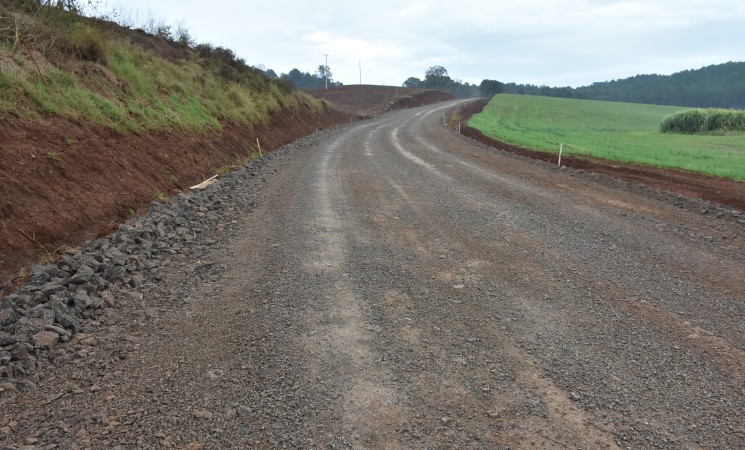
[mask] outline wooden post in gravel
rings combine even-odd
[[[560,143],[560,148],[558,160],[558,167],[561,167],[561,159],[563,147],[563,142],[561,145]]]

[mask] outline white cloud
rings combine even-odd
[[[142,18],[150,12],[173,23],[184,21],[198,39],[229,47],[252,64],[262,63],[278,72],[287,72],[293,68],[311,72],[324,62],[323,54],[329,54],[329,65],[337,80],[350,84],[359,82],[359,60],[363,67],[363,82],[398,85],[410,76],[422,77],[425,70],[434,64],[446,66],[452,77],[476,83],[485,78],[540,84],[577,85],[643,73],[667,73],[732,60],[745,61],[745,50],[740,43],[745,41],[745,2],[739,0],[535,0],[528,2],[497,0],[462,0],[458,2],[440,0],[355,2],[328,0],[305,2],[280,0],[259,5],[235,0],[222,1],[213,6],[194,0],[161,0],[156,3],[143,0],[128,0],[127,8],[139,11]]]

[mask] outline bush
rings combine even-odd
[[[665,133],[696,134],[716,132],[741,131],[745,131],[745,111],[741,110],[711,109],[692,109],[675,113],[667,117],[661,122],[660,127],[661,132]]]
[[[106,53],[102,38],[98,32],[86,26],[76,24],[76,27],[71,27],[70,31],[65,35],[65,41],[62,47],[63,52],[83,61],[99,62],[106,65]]]

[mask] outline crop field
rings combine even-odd
[[[557,153],[561,143],[565,154],[582,155],[665,168],[681,169],[738,180],[745,180],[745,132],[738,131],[693,135],[660,133],[660,124],[665,117],[687,108],[654,105],[501,94],[494,97],[481,113],[473,116],[469,121],[470,126],[493,138],[509,143],[538,150]]]

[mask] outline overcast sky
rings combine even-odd
[[[142,23],[151,17],[172,24],[182,23],[199,42],[208,42],[230,48],[251,65],[263,65],[281,74],[294,68],[312,73],[327,60],[335,80],[347,84],[360,83],[360,61],[363,84],[401,85],[411,75],[422,79],[426,69],[434,65],[444,66],[453,79],[478,84],[484,79],[552,86],[576,86],[648,73],[666,74],[731,61],[745,61],[745,0],[458,0],[395,1],[389,0],[343,1],[327,0],[305,1],[270,0],[265,1],[217,0],[114,0],[108,4],[131,21]]]

